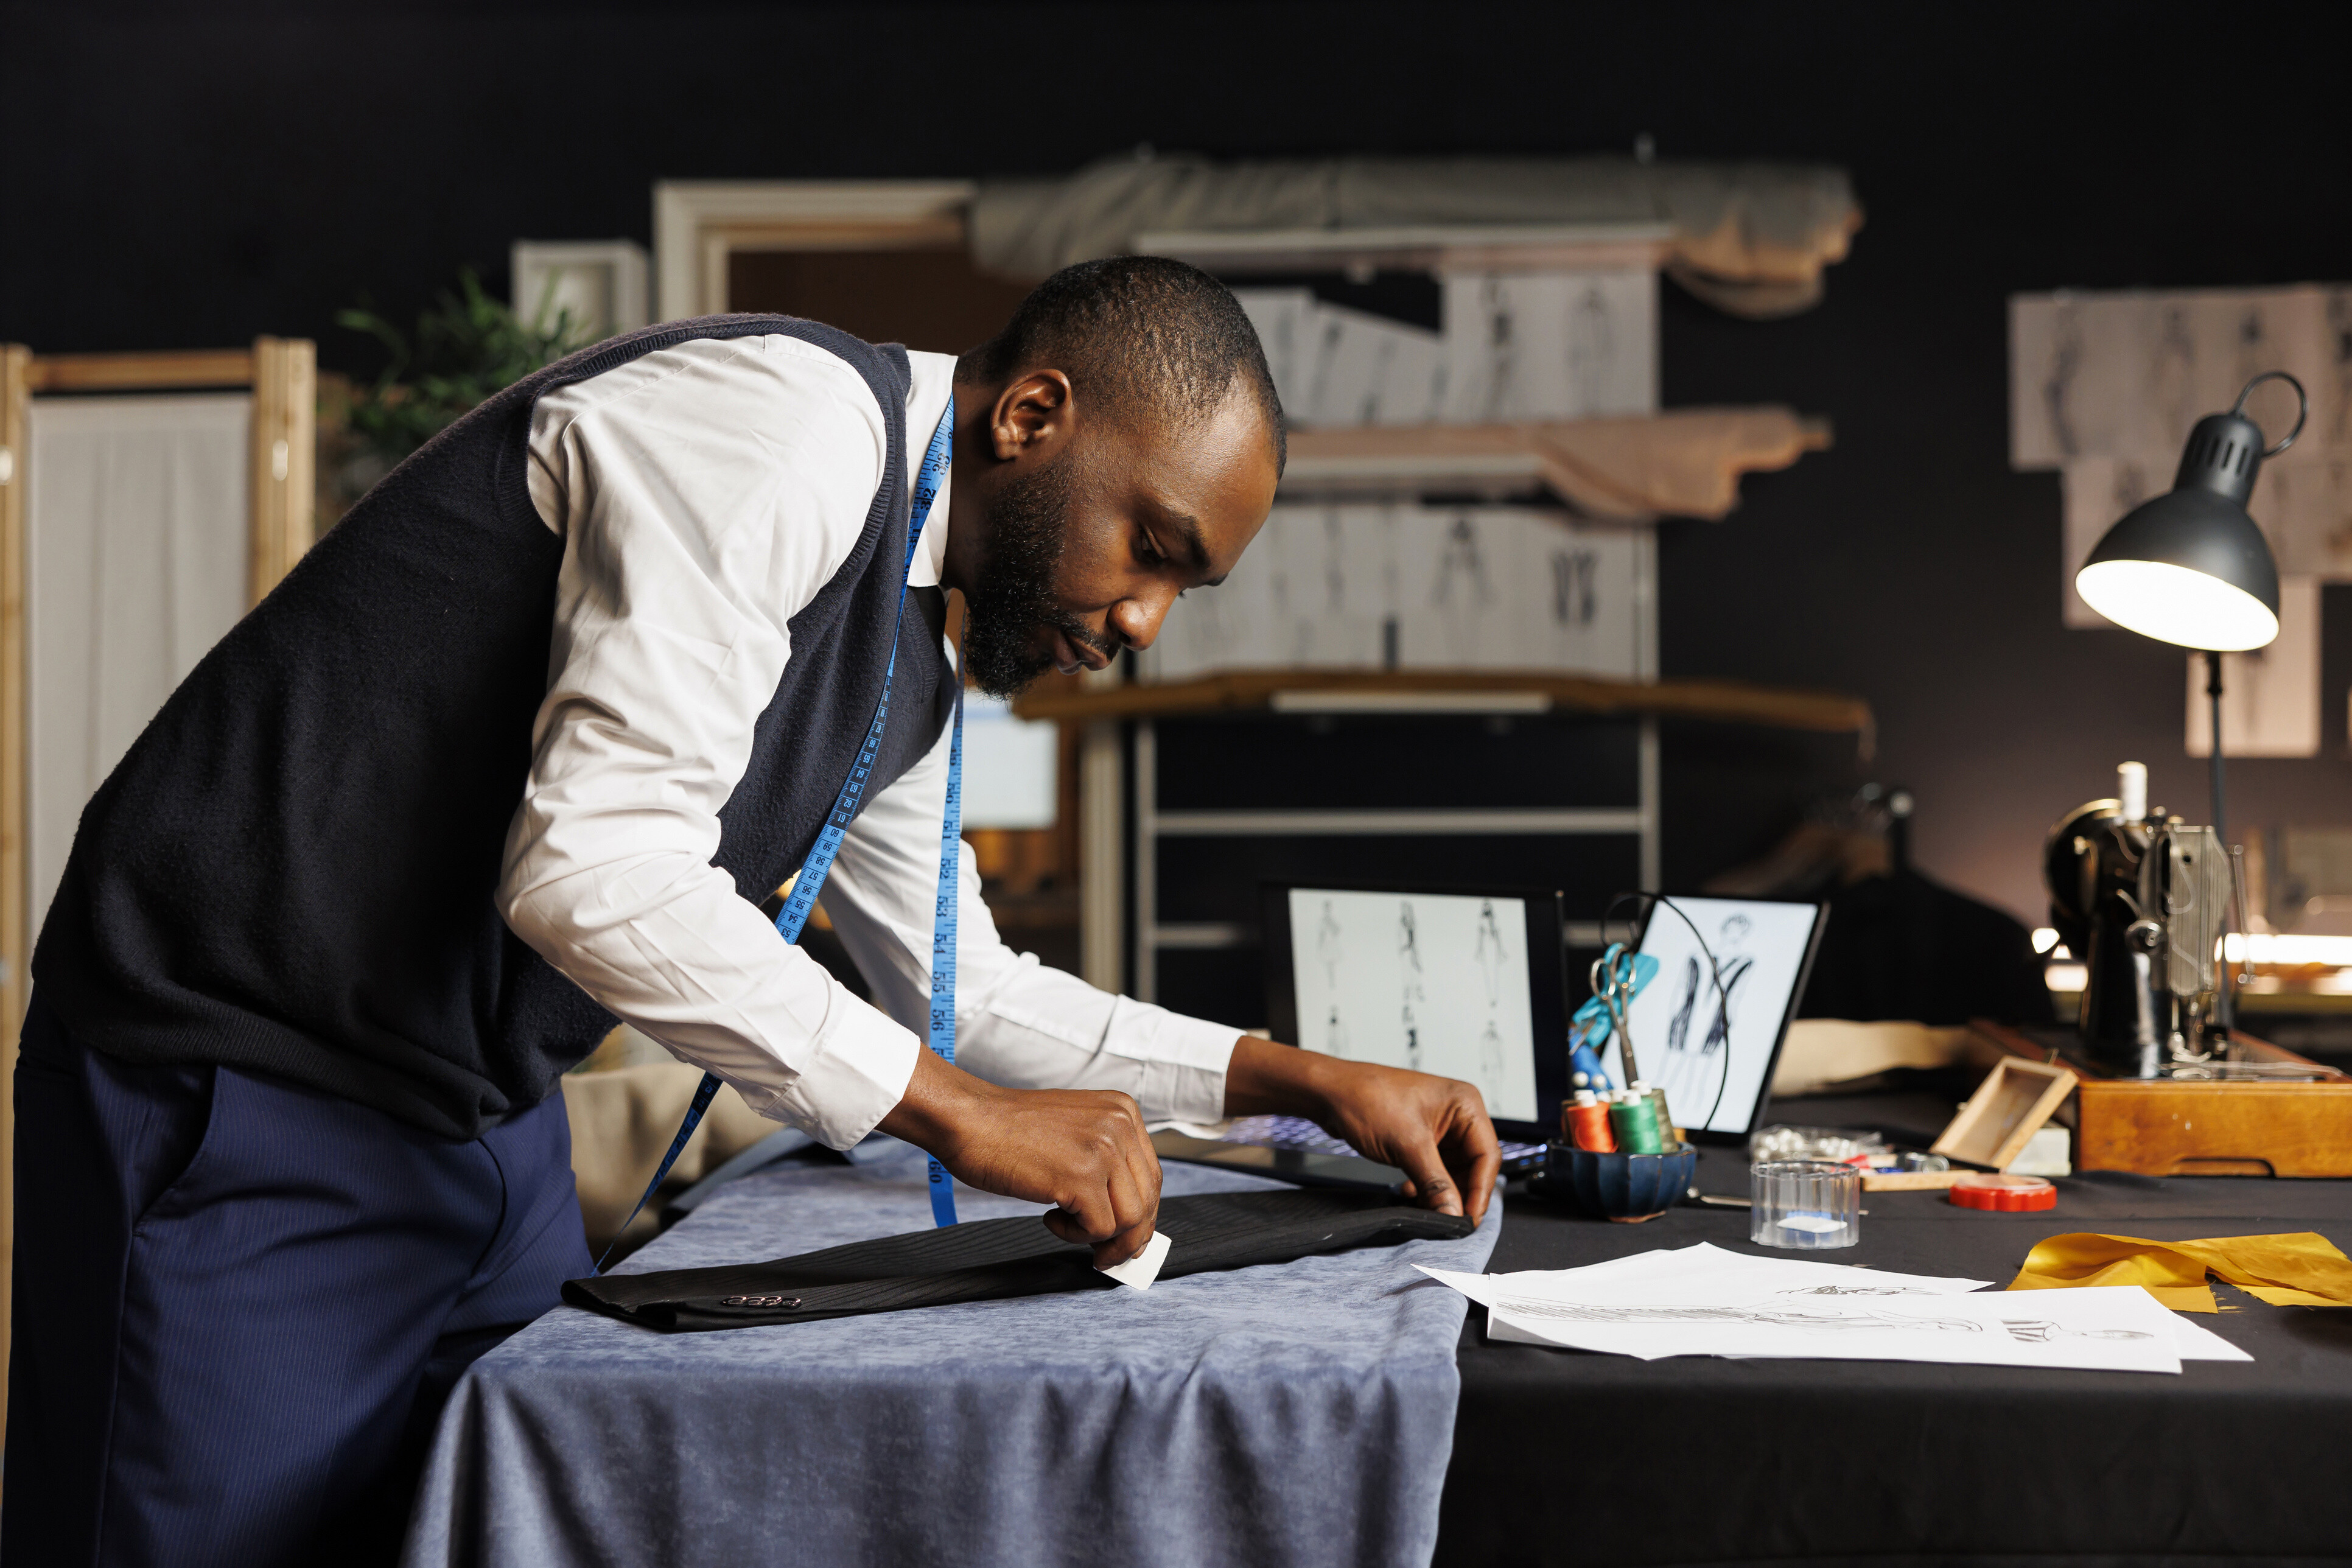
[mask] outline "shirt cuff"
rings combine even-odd
[[[1204,1021],[1119,995],[1116,1000],[1105,1043],[1109,1052],[1140,1061],[1143,1086],[1137,1097],[1149,1118],[1192,1122],[1213,1122],[1223,1119],[1226,1079],[1231,1057],[1243,1033],[1236,1027]]]
[[[840,1017],[820,1036],[815,1051],[787,1085],[736,1084],[747,1101],[762,1115],[798,1128],[834,1150],[846,1150],[864,1139],[903,1099],[923,1046],[910,1031],[877,1011],[845,996]]]

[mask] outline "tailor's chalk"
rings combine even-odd
[[[1170,1252],[1171,1244],[1165,1234],[1156,1232],[1139,1253],[1125,1262],[1098,1270],[1119,1283],[1140,1291],[1149,1289],[1156,1279]]]

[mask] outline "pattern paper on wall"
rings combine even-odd
[[[2169,489],[2188,435],[2200,416],[2228,410],[2255,374],[2283,369],[2301,381],[2310,398],[2309,416],[2294,447],[2263,464],[2248,510],[2269,541],[2282,575],[2282,636],[2269,649],[2225,660],[2224,753],[2309,757],[2319,750],[2318,583],[2352,580],[2352,286],[2306,284],[2283,288],[2019,295],[2011,299],[2011,463],[2020,469],[2056,468],[2063,474],[2062,621],[2070,627],[2108,626],[2074,592],[2074,576],[2105,531],[2133,507]],[[2294,425],[2293,389],[2274,383],[2256,390],[2246,409],[2274,445]],[[2210,727],[2201,657],[2189,659],[2187,729],[2191,755],[2208,754]]]
[[[1190,592],[1173,606],[1144,663],[1146,679],[1171,682],[1227,668],[1548,668],[1630,679],[1650,678],[1650,541],[1643,529],[1577,523],[1562,513],[1510,506],[1328,505],[1276,507],[1260,535],[1221,586]]]
[[[2306,757],[2317,755],[2321,745],[2320,585],[2315,578],[2299,577],[2282,581],[2280,631],[2275,642],[2262,649],[2223,655],[2222,728],[2225,757]],[[2189,657],[2186,750],[2190,757],[2210,756],[2211,722],[2205,656],[2195,652]]]
[[[1484,424],[1518,420],[1592,417],[1648,412],[1657,407],[1655,275],[1648,270],[1581,274],[1453,275],[1443,279],[1447,366],[1443,418],[1449,423]]]
[[[2072,594],[2072,576],[2093,544],[2129,505],[2168,489],[2186,437],[2198,417],[2230,408],[2247,382],[2265,370],[2287,370],[2311,395],[2310,417],[2296,446],[2264,465],[2249,510],[2270,539],[2283,574],[2352,581],[2352,287],[2305,285],[2283,289],[2023,295],[2011,298],[2011,462],[2018,469],[2059,468],[2066,474],[2066,625],[2105,625]],[[2274,443],[2291,427],[2295,414],[2292,390],[2275,383],[2257,391],[2248,409]]]
[[[1242,289],[1235,294],[1257,331],[1286,414],[1305,427],[1493,423],[1596,417],[1652,412],[1657,407],[1657,285],[1654,271],[1630,270],[1569,274],[1459,274],[1443,278],[1443,332],[1322,301],[1304,288]]]

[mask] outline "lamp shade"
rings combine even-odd
[[[2134,509],[2105,533],[2078,574],[2075,585],[2084,601],[2105,618],[2148,637],[2197,648],[2236,652],[2265,646],[2277,637],[2280,597],[2277,567],[2266,541],[2245,508],[2264,455],[2263,434],[2252,422],[2235,411],[2200,419],[2187,445],[2173,489]]]

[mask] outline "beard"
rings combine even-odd
[[[1066,542],[1069,484],[1065,460],[1058,460],[1006,484],[990,509],[988,541],[970,602],[961,647],[971,683],[991,697],[1012,698],[1054,663],[1050,655],[1035,651],[1033,639],[1040,624],[1056,628],[1076,646],[1108,651],[1102,638],[1063,608],[1053,588]]]

